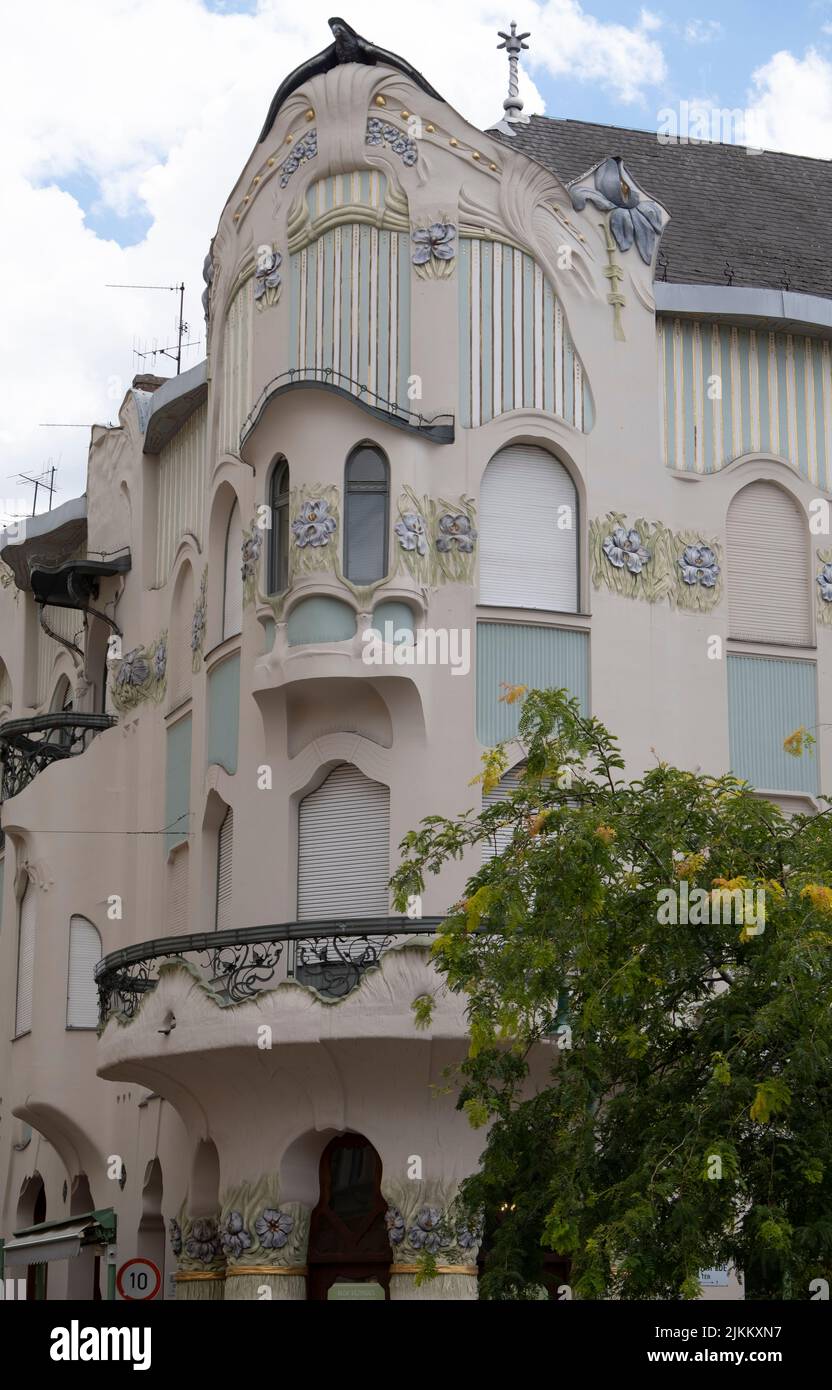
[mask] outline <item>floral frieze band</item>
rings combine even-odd
[[[418,149],[415,141],[401,131],[396,126],[377,117],[370,117],[367,122],[365,144],[372,146],[389,146],[394,154],[400,157],[404,165],[408,167],[415,165],[418,159]]]
[[[109,660],[108,665],[112,674],[110,690],[113,705],[121,713],[125,713],[147,700],[158,702],[163,698],[166,686],[167,648],[167,632],[165,632],[149,647],[138,647],[129,651],[121,657]]]
[[[303,1266],[306,1259],[309,1231],[309,1208],[298,1202],[278,1202],[277,1179],[267,1174],[254,1182],[245,1182],[226,1193],[222,1202],[219,1230],[219,1237],[227,1262],[243,1273],[247,1264],[257,1268],[270,1265],[280,1268]]]
[[[704,538],[695,531],[673,532],[661,523],[639,518],[630,524],[623,513],[612,512],[590,524],[590,554],[592,583],[595,588],[606,588],[625,597],[640,598],[652,603],[666,600],[673,606],[693,611],[710,611],[720,602],[722,595],[720,549],[716,541]]]
[[[411,1266],[426,1255],[434,1258],[440,1271],[443,1266],[474,1269],[483,1234],[481,1220],[474,1217],[438,1182],[409,1182],[395,1185],[385,1184],[384,1194],[389,1204],[385,1219],[395,1272],[396,1265]]]
[[[288,157],[280,166],[279,186],[285,188],[293,174],[305,163],[316,157],[318,152],[317,137],[317,131],[314,127],[304,135],[293,147]]]
[[[478,535],[475,526],[476,512],[474,500],[463,495],[455,502],[442,498],[418,497],[411,488],[406,487],[398,500],[398,519],[393,527],[399,546],[399,562],[418,583],[431,587],[444,582],[472,583],[475,546]]]
[[[816,602],[818,622],[825,625],[832,625],[832,549],[817,552],[816,595]]]

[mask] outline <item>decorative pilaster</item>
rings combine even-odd
[[[225,1267],[216,1218],[191,1218],[180,1212],[179,1220],[171,1221],[171,1246],[180,1266],[175,1276],[177,1301],[216,1301],[224,1299]]]
[[[407,1182],[396,1184],[385,1183],[383,1190],[389,1204],[386,1221],[392,1254],[390,1300],[474,1300],[478,1298],[477,1259],[482,1233],[479,1223],[470,1219],[456,1199],[456,1186],[435,1181]]]
[[[254,1183],[248,1182],[228,1191],[223,1199],[220,1229],[220,1238],[227,1263],[225,1301],[239,1301],[268,1298],[285,1301],[305,1301],[307,1294],[306,1281],[310,1210],[298,1202],[279,1204],[277,1177],[266,1175]]]

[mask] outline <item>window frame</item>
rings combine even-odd
[[[289,521],[291,474],[289,461],[281,455],[274,461],[269,484],[268,503],[270,512],[271,530],[269,541],[268,568],[268,591],[270,595],[281,594],[289,588]],[[281,520],[285,515],[285,554],[281,549]]]
[[[390,491],[391,473],[389,460],[383,449],[371,440],[361,440],[349,451],[344,468],[344,516],[343,563],[344,577],[352,583],[360,585],[377,584],[388,578],[390,562],[389,530],[390,524]],[[382,573],[375,578],[367,579],[355,578],[349,571],[349,555],[352,515],[351,496],[362,495],[383,495],[384,501],[381,559]],[[365,450],[373,452],[382,463],[384,474],[384,484],[350,483],[350,470],[358,455]]]

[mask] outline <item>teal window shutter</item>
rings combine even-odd
[[[816,667],[814,662],[766,657],[729,655],[727,659],[730,752],[732,772],[755,787],[767,791],[789,791],[818,794],[818,760],[816,750],[805,751],[799,758],[790,755],[783,749],[784,740],[798,728],[817,729]]]
[[[167,853],[177,845],[187,840],[189,831],[192,719],[190,715],[168,728],[166,766],[165,847]]]
[[[482,744],[489,746],[516,736],[521,704],[510,705],[500,700],[506,685],[524,685],[529,689],[565,688],[578,699],[583,713],[589,711],[589,634],[576,630],[529,624],[479,622],[477,627],[477,736]]]
[[[208,715],[207,764],[220,764],[231,776],[237,771],[237,759],[240,700],[240,655],[236,653],[213,668],[208,675]]]

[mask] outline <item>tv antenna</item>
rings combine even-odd
[[[34,486],[34,495],[31,515],[34,517],[37,513],[37,504],[39,489],[42,488],[49,496],[48,510],[51,511],[53,495],[57,489],[54,480],[57,466],[50,459],[40,474],[34,476],[22,473],[15,476],[15,482],[28,482]]]
[[[119,288],[168,291],[179,294],[179,306],[177,344],[166,347],[155,347],[142,353],[134,347],[134,354],[143,359],[149,356],[154,358],[158,355],[166,355],[176,362],[176,375],[181,373],[181,359],[183,346],[188,347],[196,344],[189,342],[183,343],[183,337],[189,333],[189,324],[183,320],[185,286],[183,282],[178,285],[167,286],[127,284],[106,284],[107,288]]]

